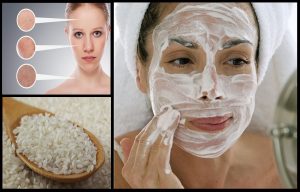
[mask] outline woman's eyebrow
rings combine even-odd
[[[105,28],[102,27],[95,27],[97,28],[93,28],[93,30],[100,29],[101,29],[101,30]]]
[[[72,31],[75,31],[82,30],[84,29],[78,28],[73,28]]]
[[[224,43],[222,47],[224,48],[222,49],[227,49],[232,47],[243,43],[247,43],[251,45],[253,45],[250,41],[243,39],[232,39],[234,40],[230,40]]]
[[[195,43],[191,41],[189,41],[179,37],[180,38],[170,38],[169,42],[171,43],[174,42],[178,43],[188,48],[197,49],[198,47],[199,46]]]
[[[79,31],[77,30],[83,31],[85,29],[79,28],[73,28],[72,31]],[[101,29],[102,31],[103,27],[95,27],[97,28],[93,28],[93,30],[100,29]]]

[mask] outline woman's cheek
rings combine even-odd
[[[97,52],[96,54],[100,56],[102,56],[104,48],[105,48],[105,44],[106,40],[104,36],[100,37],[102,38],[98,38],[96,39],[95,37],[95,44],[94,42],[96,52]]]
[[[82,49],[82,41],[79,39],[77,39],[73,37],[72,39],[71,37],[71,45],[74,47],[72,48],[75,55],[80,58],[80,54]]]

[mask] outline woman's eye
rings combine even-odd
[[[192,63],[192,61],[188,58],[179,58],[175,59],[168,62],[177,67],[181,67],[182,68],[187,65]]]
[[[231,59],[226,62],[228,64],[236,66],[240,66],[245,64],[249,64],[249,61],[239,58],[233,58],[235,59]]]
[[[96,31],[93,33],[94,37],[100,37],[102,34],[102,32],[100,31]]]
[[[81,32],[78,32],[74,33],[74,35],[77,39],[81,39],[83,37],[83,33]]]

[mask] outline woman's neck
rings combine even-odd
[[[84,86],[82,87],[89,88],[102,87],[105,82],[104,82],[106,75],[102,69],[100,65],[99,65],[97,69],[90,72],[87,72],[83,70],[79,67],[77,67],[72,76],[75,78],[79,86]]]
[[[228,149],[224,154],[219,157],[215,158],[201,158],[190,154],[186,152],[175,144],[174,144],[172,149],[171,162],[172,171],[178,176],[184,186],[188,188],[213,188],[224,187],[227,175],[232,162],[233,154],[233,149]]]

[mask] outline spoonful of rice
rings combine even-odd
[[[37,173],[46,177],[57,181],[69,183],[76,182],[86,179],[98,170],[104,164],[104,152],[103,147],[98,140],[92,133],[72,122],[47,111],[28,105],[8,97],[3,97],[3,116],[6,132],[11,141],[17,156],[30,168]]]

